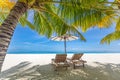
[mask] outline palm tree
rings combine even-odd
[[[45,35],[49,37],[54,33],[55,33],[58,35],[62,35],[68,32],[70,33],[77,34],[80,36],[80,39],[85,41],[85,39],[79,31],[79,29],[82,29],[84,32],[92,26],[95,26],[100,25],[100,28],[101,27],[105,25],[107,24],[105,24],[101,25],[104,20],[103,21],[104,17],[108,22],[112,20],[107,16],[114,14],[110,12],[103,9],[104,8],[109,9],[109,6],[105,5],[103,6],[105,7],[99,7],[104,5],[102,4],[101,4],[104,0],[82,0],[18,0],[12,8],[7,16],[5,14],[5,17],[2,16],[4,20],[0,21],[2,23],[0,27],[0,72],[7,50],[9,45],[13,34],[17,24],[19,21],[23,26],[27,25],[31,27],[30,28],[35,30],[39,33]],[[29,10],[32,10],[34,15],[34,19],[33,23],[30,23],[27,19],[26,15]],[[10,2],[8,0],[6,1]],[[26,23],[23,22],[25,21]],[[109,25],[111,24],[110,22]]]

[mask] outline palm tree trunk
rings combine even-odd
[[[7,52],[8,47],[10,43],[12,37],[17,24],[20,17],[27,11],[28,7],[29,6],[25,3],[21,2],[18,1],[15,6],[14,6],[10,12],[10,13],[3,23],[0,27],[0,73],[2,68],[2,67],[5,57],[5,56]]]

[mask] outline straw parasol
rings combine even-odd
[[[61,36],[59,36],[51,37],[51,40],[58,41],[64,41],[64,46],[65,52],[66,54],[66,41],[78,40],[77,39],[79,38],[70,34],[65,34]]]

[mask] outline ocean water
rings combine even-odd
[[[65,54],[62,52],[9,52],[6,54]],[[120,52],[69,52],[66,54],[73,54],[78,53],[91,54],[120,54]]]

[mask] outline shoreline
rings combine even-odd
[[[120,54],[120,52],[72,52],[70,53],[66,53],[69,54],[79,53],[90,54]],[[22,52],[18,53],[20,52],[16,53],[18,52],[14,53],[6,53],[9,54],[64,54],[64,53],[52,52],[54,53],[50,52],[47,52],[49,53],[43,52],[44,53],[40,52],[42,53],[37,52],[33,53],[35,52],[26,52],[20,53]]]

